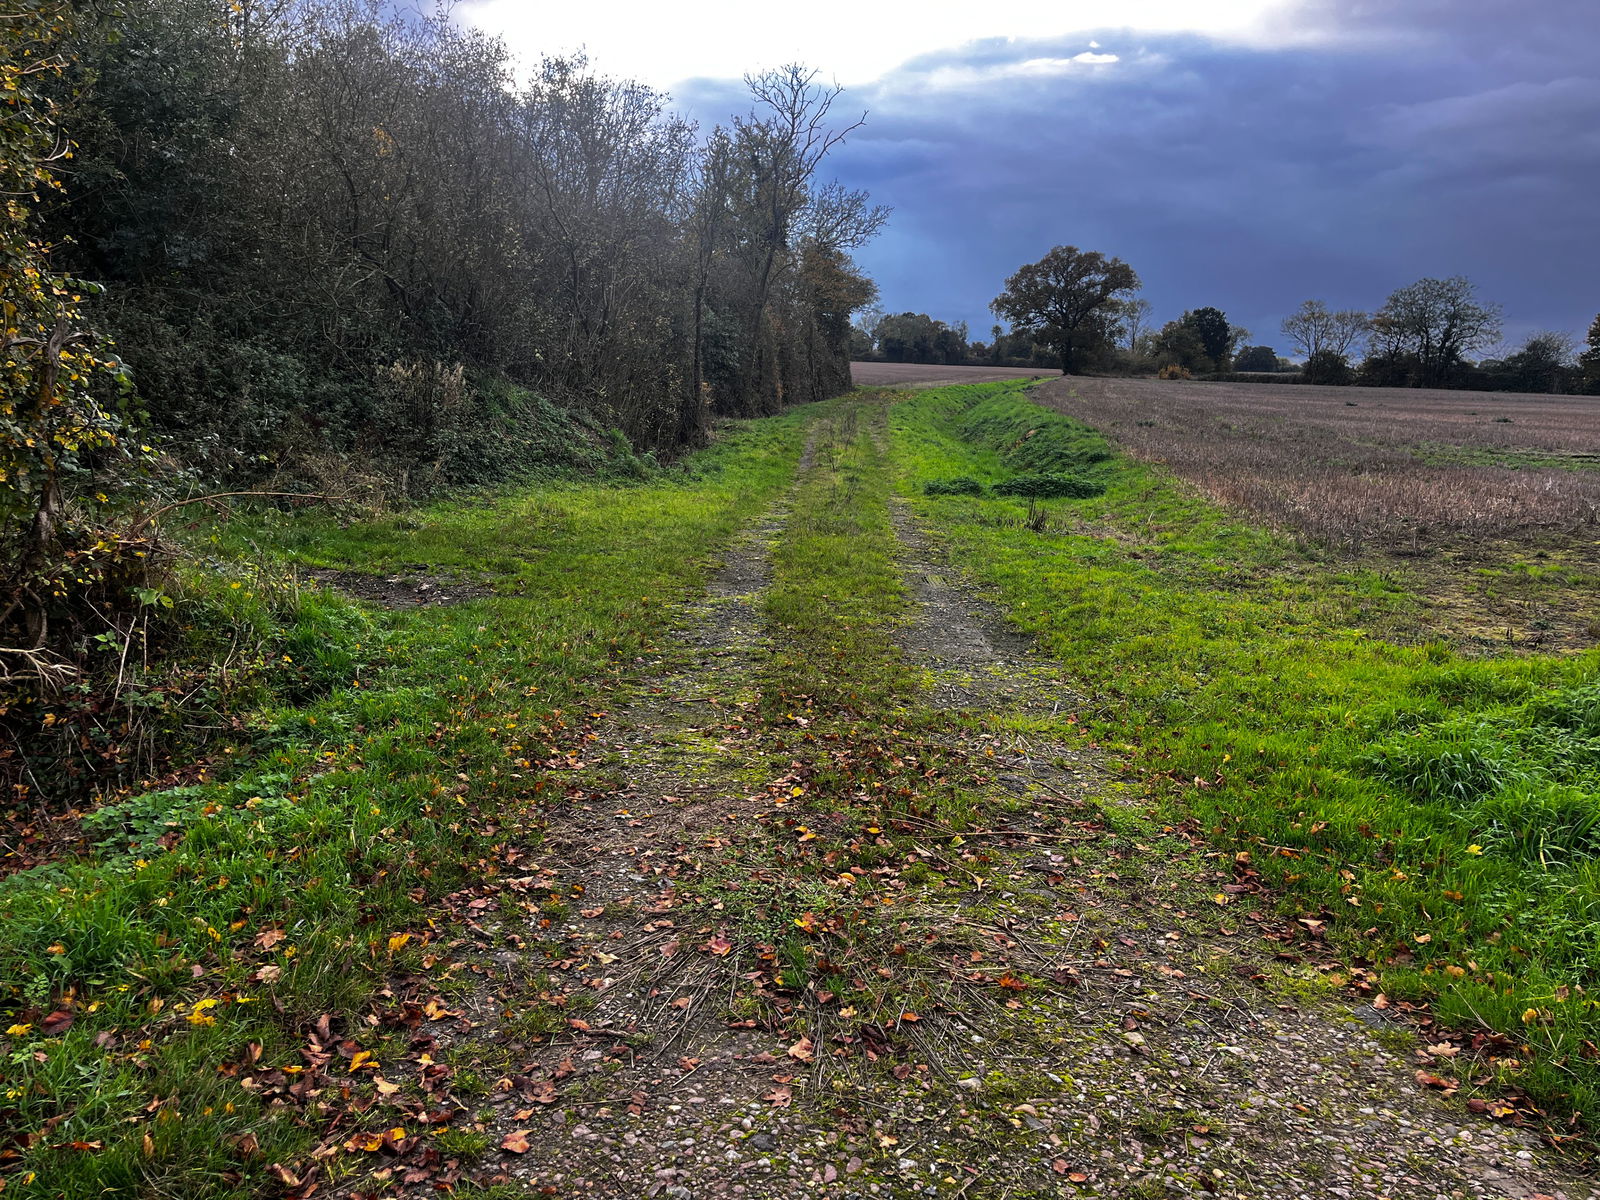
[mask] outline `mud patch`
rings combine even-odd
[[[417,573],[385,576],[326,568],[312,568],[306,574],[320,585],[336,589],[364,601],[392,610],[455,604],[488,597],[494,594],[490,588],[449,576]]]

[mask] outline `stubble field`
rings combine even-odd
[[[1060,372],[1052,369],[952,366],[947,365],[882,362],[855,362],[851,364],[852,380],[857,386],[882,387],[933,386],[1005,381],[1021,378],[1042,378],[1059,377]]]
[[[1117,379],[1055,381],[1035,393],[1040,402],[1094,426],[1142,461],[1165,466],[1217,502],[1272,526],[1351,551],[1370,548],[1414,552],[1499,538],[1566,548],[1586,547],[1592,561],[1600,533],[1600,399],[1580,396],[1543,396],[1414,389],[1368,389]]]

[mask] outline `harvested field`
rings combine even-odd
[[[1533,545],[1583,549],[1591,557],[1600,538],[1600,399],[1591,397],[1084,378],[1050,382],[1033,393],[1039,401],[1092,425],[1144,461],[1165,465],[1214,500],[1275,526],[1351,551],[1373,548],[1408,553],[1498,539]]]
[[[852,381],[858,386],[904,387],[909,386],[937,386],[991,382],[1020,378],[1059,378],[1060,371],[1043,368],[1001,368],[882,362],[852,362]]]

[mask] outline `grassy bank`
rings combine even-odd
[[[241,723],[236,744],[180,786],[103,807],[91,818],[100,847],[90,855],[16,874],[0,884],[0,1048],[6,1063],[0,1099],[0,1184],[9,1196],[256,1195],[269,1178],[294,1190],[277,1165],[302,1159],[347,1098],[360,1070],[376,1071],[388,1039],[408,1037],[397,979],[441,995],[451,990],[450,932],[429,920],[438,899],[502,859],[505,843],[535,843],[540,825],[541,764],[581,748],[587,718],[673,620],[674,602],[696,588],[721,544],[787,486],[800,451],[805,412],[746,426],[677,473],[633,486],[575,483],[504,492],[347,527],[327,517],[267,515],[214,530],[216,585],[242,606],[266,604],[286,561],[376,573],[405,570],[471,577],[471,601],[383,614],[325,594],[301,598],[321,616],[279,656],[315,665],[321,699],[259,712]]]
[[[1330,933],[1347,967],[1371,967],[1390,1001],[1429,1002],[1439,1020],[1486,1034],[1479,1059],[1460,1073],[1491,1076],[1490,1091],[1516,1085],[1551,1107],[1592,1117],[1600,1100],[1600,1017],[1587,991],[1600,961],[1600,700],[1596,657],[1465,657],[1419,630],[1416,599],[1383,573],[1310,561],[1283,539],[1227,516],[1157,469],[1090,454],[1098,435],[1027,401],[1021,385],[999,384],[926,391],[909,397],[892,412],[900,483],[953,553],[1097,700],[1084,717],[1114,756],[1171,802],[1174,816],[1193,814],[1227,847],[1248,854],[1313,940]],[[1066,471],[1105,485],[1100,498],[1020,502],[984,496],[925,496],[926,484],[968,477],[987,489],[1025,470]],[[1305,967],[1308,987],[1352,982],[1349,971]]]

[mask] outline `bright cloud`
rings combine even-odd
[[[988,39],[1052,39],[1083,31],[1115,28],[1154,33],[1195,33],[1222,40],[1252,41],[1281,26],[1285,10],[1297,8],[1304,0],[1216,0],[1202,6],[1187,0],[1003,0],[978,6],[967,0],[930,0],[913,8],[848,0],[817,0],[802,11],[752,6],[743,0],[703,0],[690,6],[626,0],[603,5],[531,4],[524,0],[469,0],[458,11],[458,18],[503,37],[522,56],[585,50],[599,70],[666,88],[690,78],[737,78],[747,72],[800,61],[847,85],[873,82],[912,58]],[[1073,61],[1085,65],[1110,64],[1117,56],[1097,54],[1094,44]]]

